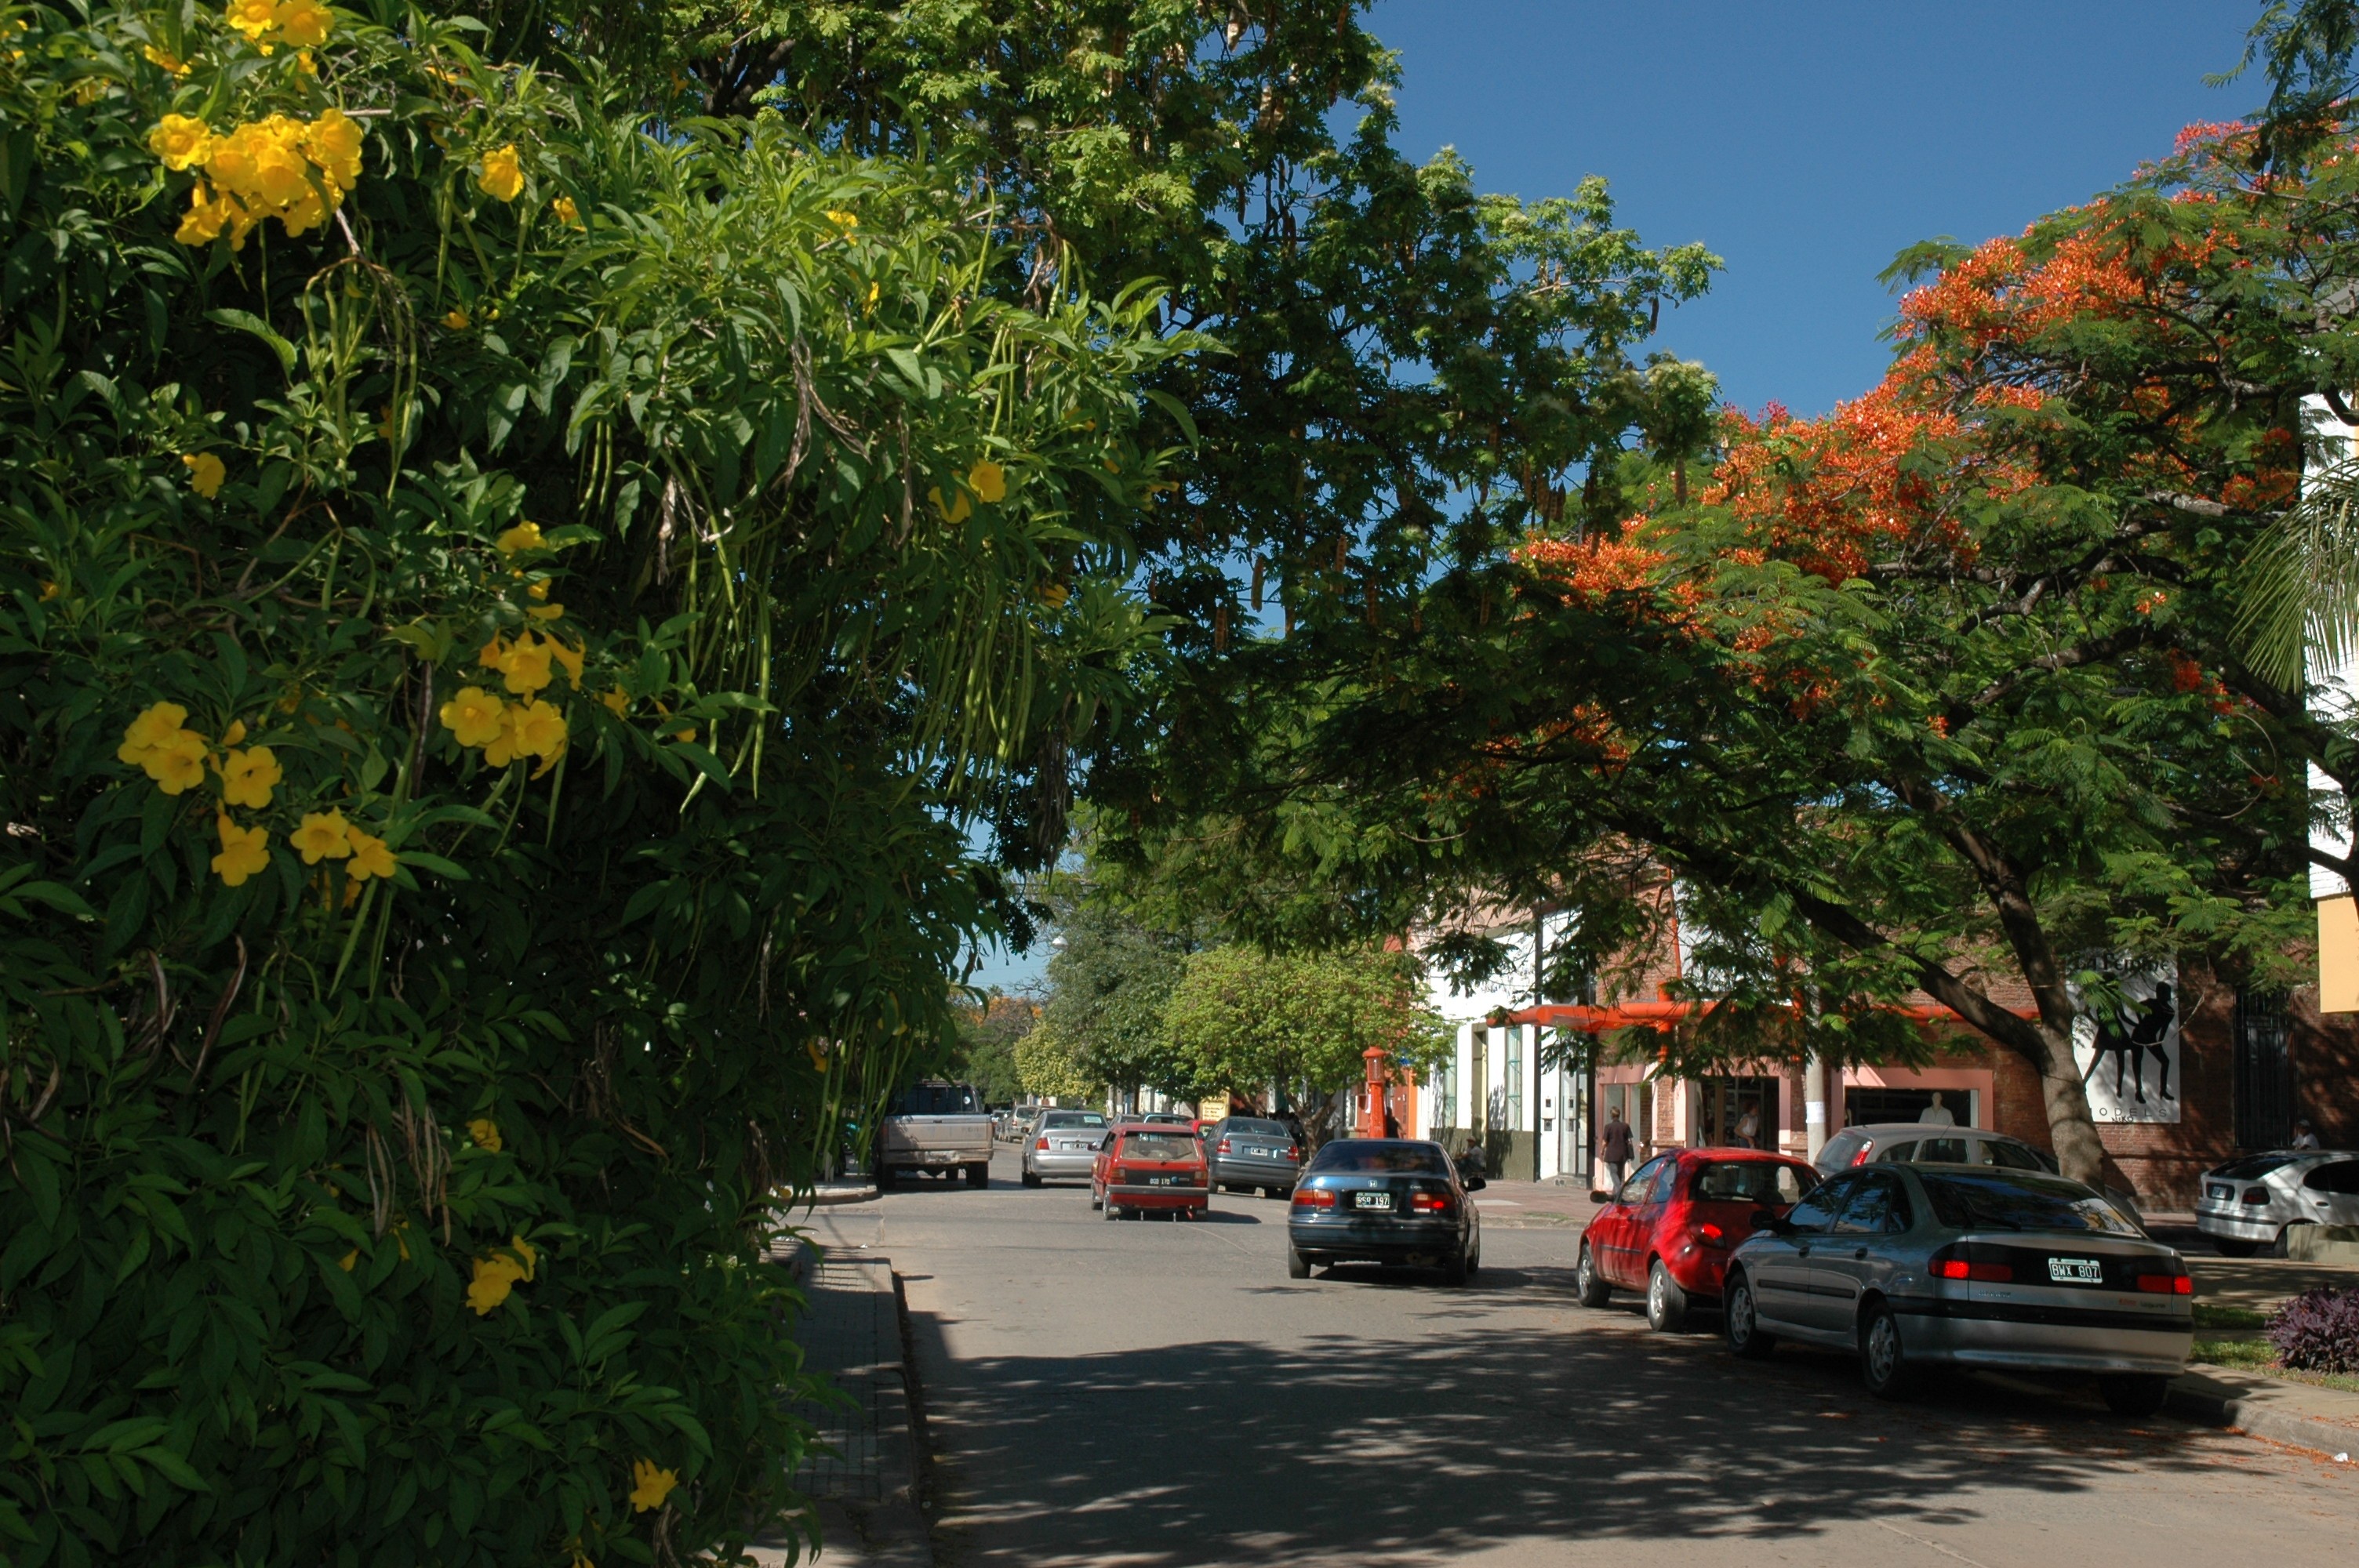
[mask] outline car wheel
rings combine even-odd
[[[2125,1374],[2104,1377],[2099,1379],[2100,1391],[2108,1408],[2117,1414],[2132,1417],[2149,1417],[2160,1412],[2167,1400],[2171,1379],[2168,1376],[2154,1374]]]
[[[1591,1248],[1584,1242],[1581,1249],[1577,1269],[1578,1299],[1583,1306],[1594,1309],[1607,1306],[1613,1291],[1598,1271]]]
[[[1658,1332],[1674,1332],[1686,1327],[1688,1310],[1686,1293],[1671,1277],[1663,1262],[1658,1258],[1650,1265],[1647,1303],[1647,1315],[1649,1327]]]
[[[1870,1308],[1860,1333],[1860,1356],[1863,1379],[1870,1393],[1886,1400],[1905,1399],[1914,1391],[1919,1380],[1918,1368],[1908,1360],[1894,1313],[1879,1302]]]
[[[2214,1238],[2214,1243],[2220,1254],[2227,1258],[2245,1259],[2256,1256],[2261,1249],[2260,1244],[2247,1240],[2229,1238]]]
[[[990,1179],[990,1168],[987,1162],[970,1165],[967,1171],[969,1184],[976,1188],[988,1188]]]
[[[1022,1185],[1031,1188],[1037,1188],[1042,1185],[1040,1175],[1028,1167],[1022,1170],[1021,1180]]]
[[[1288,1271],[1289,1278],[1296,1280],[1306,1280],[1310,1277],[1312,1265],[1310,1259],[1289,1244],[1287,1250]]]
[[[1466,1270],[1470,1278],[1479,1274],[1481,1264],[1480,1244],[1478,1238],[1473,1248],[1467,1255]]]
[[[1110,1201],[1103,1205],[1103,1217],[1107,1222],[1118,1221],[1122,1217],[1122,1211]]]
[[[1724,1292],[1724,1332],[1731,1349],[1738,1357],[1749,1359],[1767,1358],[1776,1347],[1776,1338],[1758,1326],[1756,1296],[1749,1281],[1741,1271],[1731,1275]]]
[[[2298,1220],[2282,1227],[2269,1250],[2269,1256],[2282,1260],[2291,1256],[2291,1236],[2296,1227],[2309,1225],[2314,1222],[2303,1220]]]
[[[1093,1185],[1091,1195],[1091,1206],[1093,1210],[1101,1210],[1103,1206],[1103,1197]]]
[[[1463,1287],[1467,1282],[1470,1271],[1468,1257],[1462,1251],[1451,1255],[1443,1261],[1442,1271],[1443,1283],[1451,1288]]]

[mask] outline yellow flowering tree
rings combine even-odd
[[[952,1039],[943,978],[1006,899],[958,825],[998,810],[1112,699],[1147,623],[1110,589],[1065,592],[1093,560],[1119,569],[1159,460],[1138,445],[1135,378],[1184,340],[1156,341],[1149,292],[1096,301],[993,247],[973,185],[951,171],[825,152],[770,119],[654,138],[546,59],[527,70],[474,55],[482,33],[403,12],[398,31],[306,0],[17,11],[0,95],[18,246],[0,314],[12,366],[0,399],[0,1561],[612,1563],[724,1552],[791,1505],[798,1358],[777,1331],[786,1281],[763,1258],[779,1206],[915,1060]]]

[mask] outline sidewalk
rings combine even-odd
[[[808,1239],[792,1249],[809,1302],[794,1329],[810,1369],[824,1376],[842,1399],[798,1400],[793,1411],[815,1428],[815,1444],[796,1474],[795,1484],[812,1502],[823,1541],[817,1561],[832,1568],[930,1568],[932,1556],[920,1501],[920,1455],[904,1359],[900,1306],[889,1260],[881,1250],[884,1216],[877,1210],[817,1209],[801,1224]],[[756,1541],[752,1555],[765,1568],[779,1568],[790,1560],[791,1534],[779,1530]]]
[[[1511,1228],[1548,1228],[1578,1230],[1585,1227],[1601,1206],[1592,1200],[1586,1177],[1538,1182],[1493,1180],[1473,1199],[1484,1226]]]

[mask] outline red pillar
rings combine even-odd
[[[1383,1138],[1386,1073],[1385,1064],[1386,1054],[1381,1047],[1372,1046],[1363,1053],[1365,1068],[1365,1087],[1358,1136],[1368,1138]]]

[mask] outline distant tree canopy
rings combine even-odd
[[[956,1015],[957,1044],[951,1066],[953,1075],[973,1085],[988,1105],[1010,1104],[1023,1088],[1016,1048],[1038,1025],[1039,1005],[1027,997],[1007,995],[995,990],[986,996],[980,1006],[961,1006]]]
[[[1247,946],[1227,946],[1190,954],[1165,1009],[1164,1024],[1172,1054],[1189,1064],[1199,1092],[1237,1091],[1255,1098],[1274,1086],[1297,1103],[1312,1102],[1364,1080],[1364,1053],[1373,1045],[1386,1052],[1393,1070],[1421,1074],[1447,1056],[1453,1038],[1448,1024],[1423,1004],[1420,978],[1406,955],[1370,948],[1310,955],[1269,954]]]

